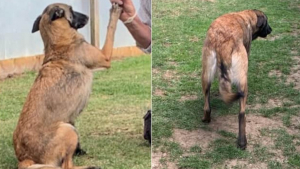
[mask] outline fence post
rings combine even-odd
[[[91,39],[91,44],[99,48],[100,47],[99,36],[99,1],[97,0],[90,0],[90,17]]]

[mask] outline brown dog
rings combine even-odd
[[[245,114],[246,100],[248,91],[247,82],[248,58],[250,51],[251,42],[258,37],[265,37],[273,31],[268,24],[267,17],[264,13],[258,10],[246,10],[239,12],[226,14],[216,19],[209,27],[202,52],[202,89],[205,96],[204,115],[203,122],[209,123],[211,119],[210,114],[211,114],[210,101],[210,87],[216,71],[217,69],[219,80],[219,91],[224,102],[229,103],[239,99],[240,103],[239,124],[238,145],[241,149],[245,149],[247,144],[245,129],[246,124],[245,119]],[[232,94],[231,87],[232,82],[238,86],[238,92]]]
[[[35,21],[32,32],[40,31],[44,44],[45,56],[42,67],[29,93],[20,116],[19,121],[13,136],[13,140],[15,151],[18,161],[18,169],[95,169],[98,167],[74,167],[72,161],[72,157],[78,143],[78,136],[73,124],[75,119],[82,111],[86,105],[90,94],[92,82],[92,68],[103,67],[109,68],[110,64],[116,26],[119,17],[122,10],[119,6],[114,4],[110,12],[110,18],[106,40],[102,51],[86,42],[81,34],[79,34],[76,30],[86,25],[88,21],[88,17],[86,15],[73,11],[72,7],[65,4],[56,3],[48,6],[43,12]]]

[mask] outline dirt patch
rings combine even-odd
[[[297,55],[298,53],[298,51],[294,49],[291,51],[292,56],[293,55]]]
[[[211,119],[213,120],[208,125],[211,131],[201,129],[189,131],[190,130],[176,129],[173,130],[173,134],[170,141],[174,141],[178,143],[181,147],[187,151],[192,147],[196,145],[200,146],[204,153],[209,148],[209,144],[213,141],[219,138],[224,137],[217,133],[222,130],[233,133],[238,134],[238,115],[228,115]],[[283,125],[281,120],[270,119],[260,116],[248,114],[246,117],[246,133],[248,141],[247,151],[253,152],[257,145],[268,148],[274,155],[273,160],[280,161],[284,160],[285,158],[280,150],[274,149],[274,138],[266,133],[262,135],[261,131],[265,129],[270,129],[268,130],[284,128],[289,134],[293,135],[299,132],[288,128]],[[234,161],[230,160],[232,161],[228,161],[228,165],[234,165]],[[238,162],[236,165],[239,165]],[[256,166],[255,164],[252,165]]]
[[[199,72],[193,71],[195,72],[192,72],[189,76],[192,78],[196,78],[200,80],[201,76],[201,73]]]
[[[196,95],[183,95],[185,96],[180,96],[182,97],[178,100],[181,102],[184,102],[190,100],[197,100],[198,96]]]
[[[166,47],[170,47],[171,45],[171,43],[167,42],[163,43],[163,46]]]
[[[178,169],[178,168],[174,162],[169,162],[167,159],[165,162],[161,163],[160,160],[162,159],[166,159],[168,158],[168,154],[166,153],[164,153],[157,151],[158,152],[152,151],[151,156],[152,154],[151,164],[151,168],[154,169],[160,169],[164,168],[171,169]]]
[[[299,152],[300,152],[300,146],[296,146],[296,151]]]
[[[262,147],[266,147],[269,152],[273,154],[272,160],[283,162],[283,161],[287,159],[283,156],[282,150],[274,149],[275,144],[274,143],[275,140],[270,133],[266,133],[262,134],[262,130],[267,129],[271,130],[283,128],[291,135],[298,133],[296,130],[292,130],[288,128],[283,125],[281,120],[277,120],[271,119],[256,115],[246,114],[246,132],[248,143],[247,147],[247,151],[253,152],[258,144]],[[228,131],[234,133],[238,134],[238,120],[237,116],[229,115],[230,116],[219,117],[212,120],[210,127],[215,131],[222,130]],[[249,168],[259,168],[259,166],[263,166],[261,167],[264,168],[265,163],[259,163],[257,164],[251,164],[253,166]],[[229,167],[230,165],[234,166],[234,162],[236,161],[232,160],[228,162]],[[243,165],[238,163],[235,165]],[[246,166],[251,166],[248,163]]]
[[[296,134],[297,132],[292,130],[288,128],[283,125],[281,120],[276,120],[256,115],[248,114],[246,114],[246,130],[247,136],[251,139],[247,141],[251,143],[251,140],[264,140],[260,139],[262,136],[260,131],[263,129],[273,129],[284,128],[290,134]],[[233,133],[237,133],[238,131],[238,116],[236,115],[230,115],[226,116],[218,117],[215,120],[214,117],[209,125],[209,127],[216,131],[221,130],[229,131]]]
[[[294,56],[293,59],[295,61],[294,65],[291,69],[291,73],[290,74],[287,78],[286,84],[289,85],[287,84],[293,83],[295,86],[294,85],[294,89],[299,90],[300,90],[300,56]]]
[[[157,74],[161,71],[159,69],[153,68],[152,69],[152,74]]]
[[[181,129],[174,129],[173,131],[172,140],[180,144],[180,146],[186,150],[188,150],[192,147],[196,145],[200,146],[202,150],[203,150],[207,149],[210,143],[214,140],[221,137],[220,136],[220,135],[214,132],[202,130],[203,129],[194,130],[190,131]]]
[[[279,77],[283,76],[282,75],[282,72],[278,70],[271,70],[268,75],[270,77],[274,76]]]
[[[300,33],[300,29],[296,29],[298,28],[294,29],[291,33],[292,36],[297,37],[298,37],[298,36]]]
[[[238,133],[238,115],[228,115],[215,118],[213,117],[211,122],[208,126],[210,130],[200,129],[194,130],[174,129],[172,137],[168,140],[178,143],[184,151],[183,157],[184,155],[190,156],[189,152],[191,147],[195,146],[199,146],[203,151],[201,152],[207,152],[211,148],[210,145],[213,141],[219,138],[223,138],[223,136],[217,133],[220,131],[225,131],[233,133],[237,135]],[[299,134],[298,130],[286,127],[282,123],[281,119],[274,119],[266,118],[261,116],[250,114],[246,114],[246,132],[248,141],[247,150],[251,153],[255,153],[258,144],[261,147],[266,147],[268,152],[272,154],[271,161],[277,161],[283,164],[288,158],[284,156],[282,151],[274,148],[276,138],[272,133],[264,132],[265,129],[269,130],[280,129],[285,129],[290,135],[294,135]],[[222,166],[216,165],[215,168],[225,167],[230,168],[251,168],[260,169],[267,168],[268,162],[255,160],[254,164],[252,160],[235,159],[227,160]],[[154,169],[167,168],[179,168],[173,163],[169,163],[167,158],[167,154],[163,153],[152,153],[152,166],[158,166]],[[167,160],[163,161],[164,165],[159,163],[159,159],[163,158]],[[294,123],[298,124],[298,119],[300,125],[300,119],[292,117],[296,119]],[[300,145],[296,146],[297,151],[300,150]]]
[[[190,38],[189,41],[192,42],[198,42],[199,40],[200,39],[196,36],[194,36]]]
[[[236,167],[246,169],[263,169],[267,168],[267,164],[265,163],[258,163],[252,164],[247,161],[235,159],[231,160],[229,160],[225,162],[225,167],[230,168],[234,168]]]
[[[178,79],[178,77],[176,75],[176,71],[170,70],[166,70],[166,71],[163,75],[163,79],[167,80]]]
[[[165,96],[165,91],[164,91],[160,89],[155,89],[154,93],[153,94],[153,95],[163,97]]]
[[[274,40],[278,39],[282,37],[280,35],[276,35],[272,36],[272,35],[268,37],[267,40],[272,41],[276,41]]]
[[[295,128],[293,129],[298,129],[299,131],[300,127],[300,114],[297,116],[292,116],[291,119],[291,127]]]
[[[177,67],[178,65],[178,63],[174,61],[168,61],[167,64],[172,66]]]

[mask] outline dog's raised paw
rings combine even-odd
[[[121,14],[123,8],[116,3],[114,3],[112,4],[111,13],[118,14],[118,15]]]

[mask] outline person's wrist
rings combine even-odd
[[[119,19],[123,22],[123,23],[130,19],[131,18],[132,18],[136,15],[136,11],[135,10],[131,12],[129,12],[124,16]]]
[[[127,18],[128,19],[122,22],[126,25],[127,24],[128,24],[132,23],[136,17],[137,15],[137,13],[134,14],[134,15]]]
[[[123,22],[126,27],[129,28],[135,28],[138,24],[139,26],[140,21],[141,22],[138,16],[135,16],[131,22],[126,22],[128,23]]]

